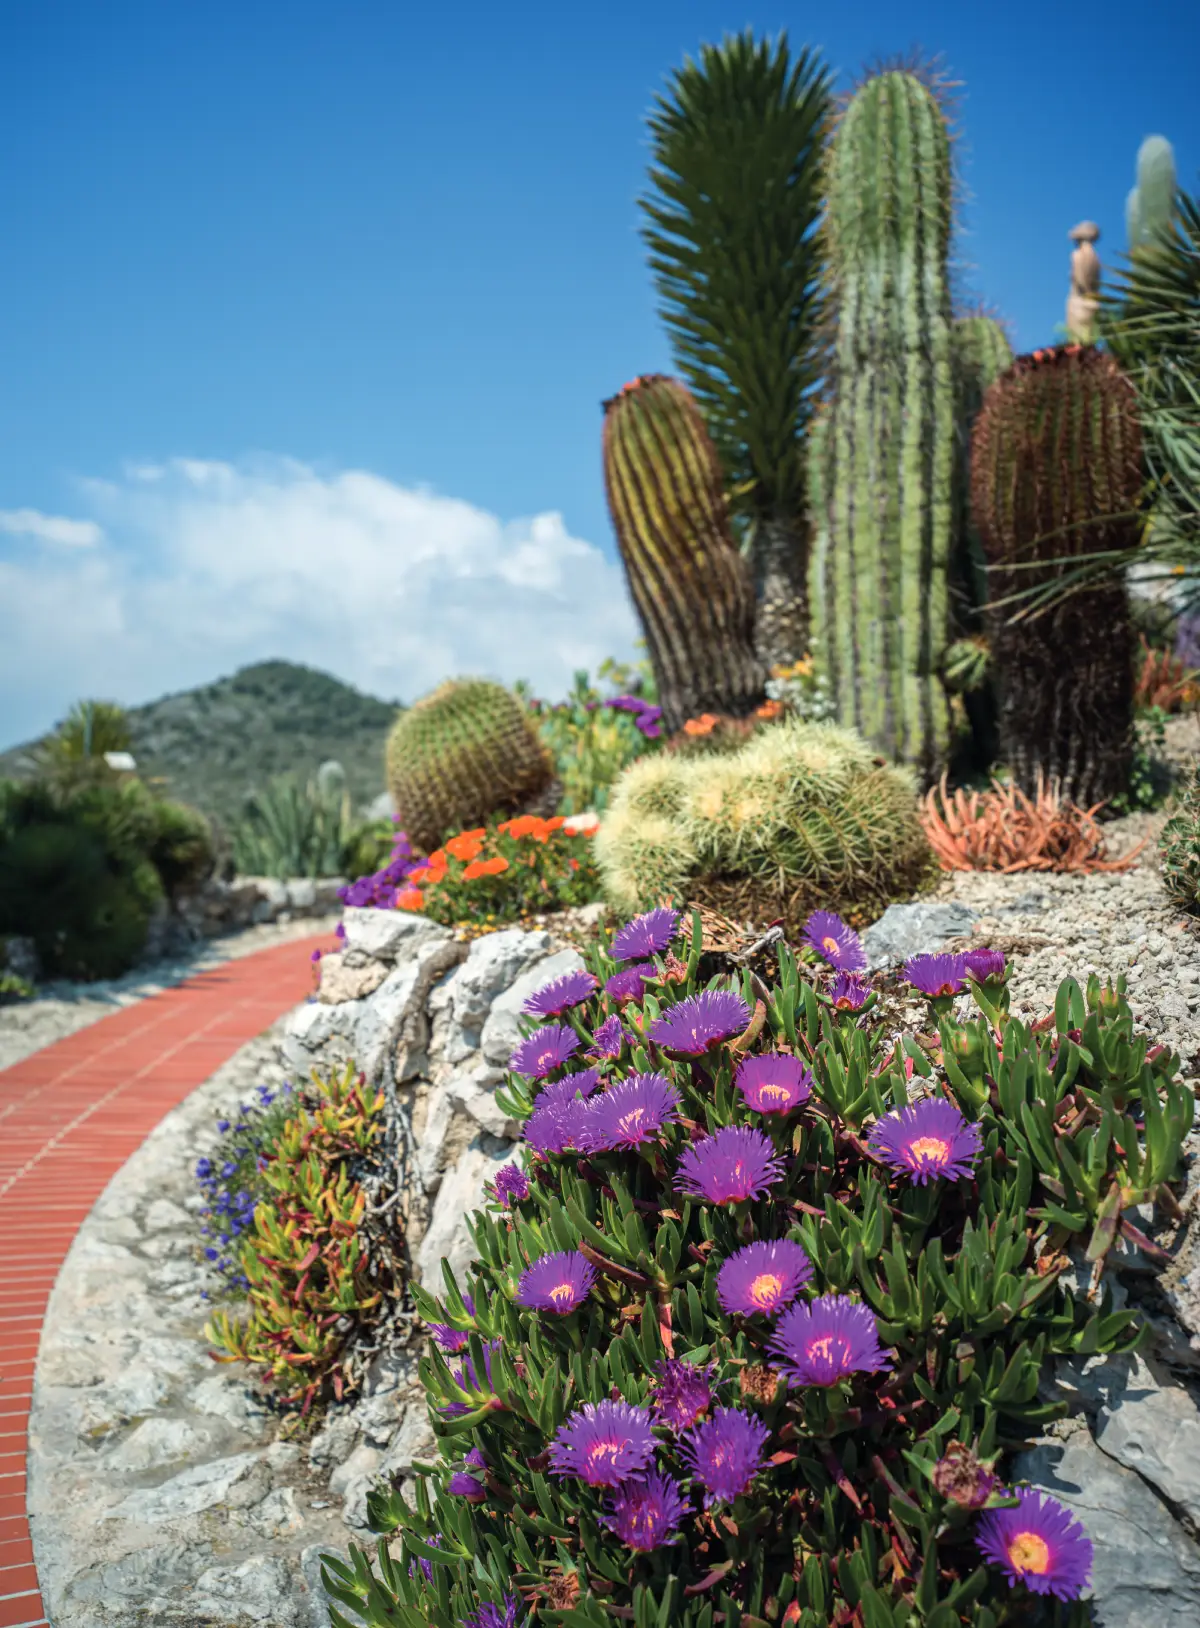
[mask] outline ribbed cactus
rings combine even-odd
[[[416,847],[428,852],[456,830],[480,824],[493,814],[533,810],[553,812],[545,803],[552,799],[554,775],[550,758],[517,698],[499,684],[477,679],[451,679],[399,715],[388,739],[386,754],[387,778],[400,824]]]
[[[1174,155],[1171,143],[1161,136],[1153,135],[1143,141],[1137,156],[1137,183],[1128,194],[1126,204],[1126,224],[1129,252],[1152,247],[1157,234],[1169,228],[1173,215],[1177,185]]]
[[[662,375],[647,375],[634,381],[604,404],[603,455],[607,499],[633,601],[641,620],[667,729],[674,733],[687,719],[705,712],[743,717],[764,699],[765,673],[754,653],[754,594],[749,572],[732,539],[718,456],[694,401],[681,383]]]
[[[1022,356],[991,388],[976,422],[972,443],[971,506],[989,563],[992,601],[1052,583],[1083,556],[1133,547],[1140,535],[1142,476],[1141,438],[1133,389],[1111,356],[1092,347],[1066,346]],[[1040,775],[1059,784],[1065,796],[1085,806],[1117,797],[1127,790],[1133,740],[1133,638],[1123,578],[1072,594],[1047,612],[1012,618],[1019,605],[1000,606],[990,614],[991,644],[1000,692],[1001,757],[1024,790],[1033,791]]]
[[[810,440],[814,532],[811,593],[820,657],[832,686],[841,722],[856,725],[883,753],[916,767],[925,781],[939,773],[949,742],[949,710],[941,676],[949,623],[949,580],[956,511],[956,390],[948,264],[953,195],[949,132],[936,91],[911,72],[890,71],[871,77],[852,95],[828,151],[827,238],[839,309],[830,398]]]

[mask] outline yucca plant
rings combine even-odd
[[[756,636],[758,654],[765,667],[794,663],[808,650],[806,475],[804,437],[824,363],[823,253],[817,229],[822,205],[820,166],[831,101],[829,72],[807,48],[792,56],[785,33],[774,42],[756,41],[749,30],[702,51],[675,73],[649,119],[652,191],[641,199],[644,239],[673,353],[716,445],[753,567],[758,602]]]

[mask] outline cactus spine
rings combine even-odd
[[[839,308],[831,397],[811,443],[815,544],[810,588],[821,656],[842,722],[857,726],[882,752],[917,768],[926,781],[938,774],[949,743],[949,709],[940,674],[947,642],[950,567],[955,518],[956,406],[948,259],[952,210],[950,135],[935,91],[911,72],[889,71],[868,79],[851,98],[829,150],[826,225]]]
[[[1146,137],[1139,150],[1137,160],[1137,183],[1128,194],[1126,204],[1126,223],[1129,252],[1154,246],[1156,236],[1169,229],[1173,216],[1177,182],[1173,150],[1170,142],[1159,135]]]
[[[718,456],[691,395],[678,381],[657,374],[637,379],[604,404],[603,455],[607,499],[632,597],[644,630],[667,730],[672,732],[703,711],[743,717],[763,700],[765,674],[754,653],[754,594],[748,570],[732,539]]]
[[[992,386],[977,419],[972,443],[971,506],[990,563],[992,600],[1053,583],[1081,556],[1134,547],[1141,531],[1142,456],[1134,390],[1111,356],[1092,347],[1065,346],[1022,357]],[[1000,690],[1000,728],[1002,757],[1022,789],[1033,792],[1040,776],[1059,784],[1066,796],[1086,806],[1111,799],[1127,791],[1131,759],[1134,673],[1132,632],[1125,582],[1115,578],[1061,600],[1052,609],[1014,621],[1011,605],[990,614],[992,649]]]
[[[549,756],[518,699],[499,684],[479,679],[449,679],[396,718],[386,748],[387,776],[399,822],[416,848],[428,852],[456,830],[485,822],[492,814],[531,811],[553,813],[554,775]]]

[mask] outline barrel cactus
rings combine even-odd
[[[667,731],[677,731],[687,719],[706,713],[745,717],[764,699],[765,674],[754,649],[754,590],[747,567],[733,541],[718,455],[691,395],[677,380],[649,374],[632,382],[604,405],[603,453],[606,494],[631,594],[643,627]]]
[[[1064,346],[1024,355],[991,387],[977,420],[972,441],[971,507],[991,568],[991,592],[994,603],[1029,589],[1050,590],[1082,557],[1136,546],[1143,523],[1138,511],[1143,482],[1141,440],[1133,388],[1111,356],[1092,347]],[[1041,778],[1058,784],[1063,796],[1083,806],[1109,801],[1127,790],[1133,746],[1134,650],[1127,591],[1122,579],[1112,577],[1060,600],[1049,610],[1014,617],[1014,604],[998,605],[990,612],[991,644],[1000,692],[1001,755],[1020,787],[1032,794]]]
[[[447,681],[399,715],[389,736],[386,754],[387,776],[398,819],[413,845],[428,852],[454,831],[481,823],[498,812],[553,812],[546,805],[555,801],[553,764],[519,700],[500,684],[478,679],[456,679]]]
[[[881,906],[916,885],[929,860],[909,772],[882,764],[860,737],[835,725],[788,720],[754,735],[740,751],[717,757],[658,756],[633,764],[617,783],[595,847],[607,896],[617,910],[636,911],[668,901],[707,904],[739,919],[802,921],[817,904],[857,913]]]
[[[949,627],[949,587],[956,514],[956,376],[948,265],[953,196],[950,136],[937,88],[912,72],[892,70],[867,78],[846,106],[828,153],[827,238],[839,309],[830,396],[810,441],[814,544],[810,587],[816,642],[843,723],[855,725],[886,755],[915,767],[926,781],[936,776],[949,748],[950,716],[941,674]]]

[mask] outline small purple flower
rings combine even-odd
[[[730,992],[706,991],[697,995],[686,997],[653,1022],[647,1036],[669,1052],[682,1056],[699,1056],[743,1031],[750,1021],[751,1011],[742,996]]]
[[[540,1256],[521,1276],[515,1297],[518,1304],[529,1309],[552,1312],[564,1316],[575,1310],[587,1297],[596,1278],[596,1270],[583,1254],[576,1251],[559,1251]]]
[[[535,1106],[540,1108],[551,1104],[566,1105],[581,1097],[586,1098],[597,1088],[600,1080],[600,1070],[594,1067],[562,1075],[557,1081],[547,1083],[539,1094]]]
[[[787,1053],[773,1052],[745,1058],[739,1065],[735,1077],[735,1083],[750,1107],[763,1114],[786,1114],[812,1096],[812,1072],[797,1058]]]
[[[592,973],[580,969],[566,973],[538,989],[525,1002],[522,1009],[526,1015],[544,1018],[558,1017],[570,1008],[587,1000],[598,987],[598,981]]]
[[[605,1523],[623,1543],[637,1552],[650,1552],[667,1542],[678,1527],[686,1506],[680,1487],[666,1475],[653,1472],[643,1479],[623,1482],[612,1497]]]
[[[469,1451],[465,1456],[464,1462],[468,1466],[486,1472],[487,1462],[485,1457],[480,1449],[476,1448]]]
[[[203,1181],[208,1179],[212,1173],[212,1163],[210,1159],[206,1158],[202,1158],[197,1161],[195,1172],[197,1178]]]
[[[1005,1569],[1012,1584],[1022,1583],[1039,1595],[1049,1594],[1063,1601],[1077,1599],[1088,1584],[1093,1562],[1093,1546],[1082,1523],[1058,1501],[1034,1489],[1018,1488],[1015,1494],[1019,1501],[1017,1507],[990,1509],[980,1519],[976,1541],[986,1560]]]
[[[710,1380],[711,1366],[698,1366],[681,1359],[672,1358],[660,1361],[657,1365],[658,1385],[652,1400],[659,1424],[678,1434],[690,1428],[710,1407],[712,1400]]]
[[[585,1151],[590,1153],[637,1146],[655,1138],[664,1125],[677,1119],[680,1098],[675,1088],[661,1073],[634,1074],[614,1083],[589,1102],[584,1141]]]
[[[844,1296],[832,1295],[792,1306],[783,1314],[769,1343],[772,1351],[783,1360],[789,1380],[793,1385],[830,1386],[851,1372],[876,1372],[890,1366],[890,1360],[879,1345],[877,1322],[869,1308]]]
[[[841,1011],[858,1011],[864,1006],[872,991],[867,981],[856,973],[839,972],[835,978],[830,989],[830,998],[835,1009]]]
[[[621,1004],[631,1001],[640,1001],[643,997],[647,984],[658,976],[653,968],[645,969],[639,966],[631,966],[614,974],[607,979],[604,987],[607,994]]]
[[[320,962],[323,956],[323,950],[317,949],[311,952],[310,958],[311,962],[315,964]]]
[[[527,1145],[543,1156],[581,1149],[587,1126],[586,1106],[579,1097],[566,1101],[552,1099],[538,1104],[525,1122],[523,1133]]]
[[[634,721],[637,728],[646,739],[659,739],[662,734],[661,720],[662,716],[662,708],[655,706],[646,706]]]
[[[517,1596],[505,1594],[502,1607],[487,1602],[481,1603],[475,1612],[462,1619],[461,1628],[515,1628],[520,1601]]]
[[[737,1408],[718,1408],[711,1418],[699,1424],[681,1445],[682,1453],[694,1478],[706,1488],[706,1504],[729,1502],[748,1491],[755,1476],[763,1467],[765,1446],[770,1434],[768,1427],[757,1417]]]
[[[423,1574],[427,1582],[432,1582],[433,1574],[433,1563],[425,1557],[419,1557],[411,1562],[408,1575],[414,1579],[418,1574],[418,1566]],[[434,1534],[421,1540],[429,1547],[442,1548],[442,1540],[439,1534]]]
[[[579,1038],[568,1026],[546,1025],[536,1030],[519,1044],[509,1059],[509,1068],[515,1072],[534,1079],[542,1079],[564,1064],[578,1047]]]
[[[867,966],[866,953],[858,936],[837,914],[826,911],[817,911],[810,915],[805,925],[806,942],[838,972],[862,972]]]
[[[483,1348],[484,1368],[484,1377],[481,1383],[470,1356],[465,1357],[457,1373],[453,1376],[461,1388],[468,1391],[482,1392],[491,1388],[491,1373],[492,1357],[503,1343],[499,1338],[486,1342]],[[443,1412],[450,1417],[469,1413],[477,1403],[470,1405],[453,1401],[444,1405]]]
[[[978,1124],[966,1121],[960,1111],[946,1099],[932,1097],[888,1114],[873,1127],[867,1139],[868,1150],[895,1171],[909,1176],[914,1183],[921,1185],[936,1177],[954,1180],[970,1175],[975,1161],[981,1153],[981,1131]]]
[[[477,1477],[466,1472],[456,1472],[451,1475],[446,1489],[452,1496],[459,1496],[471,1503],[476,1504],[484,1502],[487,1496],[486,1487]]]
[[[618,1015],[613,1014],[594,1031],[592,1038],[593,1043],[588,1055],[603,1060],[618,1060],[626,1037]]]
[[[496,1199],[503,1207],[510,1208],[528,1197],[531,1189],[527,1174],[513,1162],[501,1167],[496,1173],[492,1184]]]
[[[344,922],[339,921],[335,929],[335,937],[340,941],[346,940],[346,930]]]
[[[603,1401],[578,1408],[560,1428],[549,1448],[552,1473],[562,1476],[576,1475],[590,1485],[613,1487],[639,1474],[652,1462],[656,1445],[648,1409],[622,1402]]]
[[[469,1342],[469,1331],[458,1329],[448,1324],[434,1323],[429,1325],[430,1330],[441,1349],[445,1352],[453,1354],[463,1350]],[[473,1318],[475,1313],[474,1303],[471,1295],[465,1294],[462,1297],[467,1314]]]
[[[1006,959],[1003,952],[984,947],[967,952],[962,956],[963,971],[980,984],[999,984],[1003,982],[1006,970]]]
[[[964,985],[965,959],[962,955],[945,953],[918,955],[906,962],[903,970],[906,980],[921,993],[933,998],[954,996],[962,992]]]
[[[664,952],[678,930],[680,913],[672,909],[658,908],[636,917],[617,932],[612,941],[611,952],[614,959],[621,961],[650,959]]]
[[[727,1127],[686,1149],[679,1162],[676,1179],[680,1191],[720,1205],[763,1196],[784,1175],[784,1165],[769,1139],[760,1131],[744,1127]]]
[[[758,1313],[770,1316],[792,1301],[812,1276],[813,1269],[807,1253],[799,1244],[786,1240],[751,1242],[724,1261],[717,1275],[717,1296],[724,1311],[748,1316]]]

